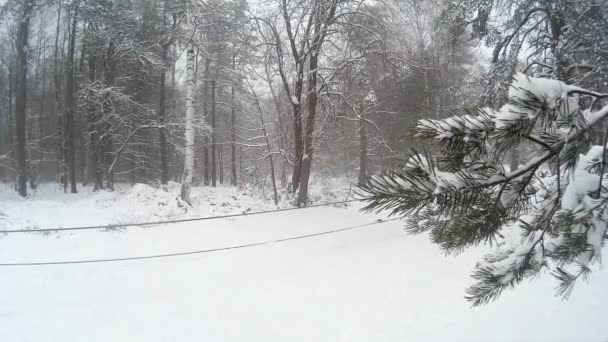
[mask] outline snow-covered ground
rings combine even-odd
[[[0,268],[0,341],[80,341],[145,342],[168,341],[329,341],[607,341],[608,336],[603,315],[608,304],[608,272],[596,269],[588,283],[580,282],[568,302],[554,297],[555,281],[548,275],[504,293],[499,301],[474,309],[463,299],[464,289],[472,282],[468,275],[483,252],[482,248],[454,257],[446,257],[423,236],[415,237],[404,234],[400,222],[392,221],[355,230],[262,246],[175,258],[92,264]],[[320,232],[373,222],[379,217],[358,212],[359,204],[346,207],[323,207],[264,215],[150,227],[43,234],[37,233],[0,235],[0,263],[108,258],[189,251],[236,245]],[[168,194],[143,185],[116,191],[65,195],[51,185],[45,185],[33,199],[21,200],[8,188],[0,188],[0,230],[100,224],[214,215],[271,209],[276,207],[256,190],[195,188],[193,192],[194,207],[185,214],[175,201],[176,187],[172,186]],[[347,184],[328,181],[313,188],[313,196],[318,202],[344,199],[348,193]]]

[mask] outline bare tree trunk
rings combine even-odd
[[[27,79],[28,41],[30,21],[34,4],[34,0],[25,0],[22,6],[22,11],[17,33],[17,79],[16,108],[15,112],[16,120],[16,128],[17,144],[16,148],[17,170],[17,185],[18,191],[21,196],[26,197],[27,193],[26,136],[26,112],[27,90]]]
[[[363,115],[363,110],[362,105],[359,110],[359,136],[360,140],[359,149],[359,157],[360,161],[358,182],[359,186],[363,186],[366,182],[367,178],[366,170],[367,172],[367,139],[366,124],[365,119]]]
[[[235,187],[237,184],[237,173],[236,150],[236,114],[235,91],[235,87],[232,83],[231,90],[231,174],[232,172],[231,184]],[[235,67],[235,62],[236,56],[233,52],[232,67],[234,73]]]
[[[13,63],[12,58],[9,59],[8,72],[9,83],[8,96],[8,136],[9,148],[11,151],[11,156],[14,161],[15,159],[15,153],[16,145],[15,138],[14,123],[13,103],[14,89],[15,83],[13,69]],[[16,185],[14,189],[17,189]]]
[[[175,115],[177,107],[176,86],[176,60],[177,59],[173,58],[171,64],[171,115]],[[171,145],[167,146],[169,151],[169,155],[175,155],[175,146]],[[173,44],[173,55],[176,56],[176,44]],[[180,173],[176,173],[171,177],[176,180]],[[175,165],[177,164],[174,158],[172,158],[170,164]]]
[[[278,195],[276,183],[276,179],[274,163],[272,152],[272,148],[266,127],[262,109],[260,103],[259,99],[253,87],[247,78],[245,78],[248,85],[253,96],[260,119],[261,126],[267,150],[268,157],[270,169],[272,187],[273,189],[273,197],[275,205],[279,204],[278,203]]]
[[[218,149],[218,156],[219,176],[219,183],[222,184],[224,183],[224,177],[223,158],[223,146],[220,142],[218,145],[217,151]]]
[[[55,99],[55,112],[58,122],[57,126],[58,146],[58,169],[59,179],[64,188],[64,193],[67,189],[67,179],[64,174],[65,156],[63,147],[64,145],[63,122],[63,118],[61,96],[61,86],[59,64],[59,38],[62,6],[58,4],[58,10],[56,27],[56,31],[54,53],[54,77]]]
[[[297,206],[306,206],[308,199],[308,186],[314,149],[313,142],[314,127],[316,116],[318,97],[317,91],[318,59],[318,54],[320,50],[322,41],[320,37],[320,28],[321,24],[319,21],[315,26],[315,38],[312,47],[309,61],[308,84],[307,104],[308,112],[304,138],[304,155],[301,164],[301,171],[300,182],[296,202]],[[316,6],[322,6],[318,4]]]
[[[95,103],[90,103],[87,109],[88,113],[87,113],[89,124],[89,133],[91,153],[91,170],[93,173],[94,191],[104,188],[103,181],[103,154],[100,135],[100,123],[98,123],[99,119],[96,110]],[[89,74],[90,84],[96,83],[97,57],[93,51],[89,51],[88,61],[89,67]],[[90,97],[94,97],[92,93]]]
[[[211,107],[212,105],[211,112],[211,185],[216,188],[216,181],[217,183],[216,174],[216,131],[215,133],[216,125],[215,115],[216,109],[216,103],[215,99],[216,93],[216,81],[215,79],[211,81]]]
[[[296,205],[300,206],[306,206],[308,198],[308,184],[309,180],[313,154],[313,140],[314,128],[317,106],[317,77],[318,57],[316,52],[313,52],[310,57],[310,63],[307,100],[308,112],[304,138],[304,153],[301,164],[301,168],[300,183],[298,189]]]
[[[190,204],[190,196],[194,167],[194,145],[195,141],[194,130],[195,98],[195,76],[194,71],[195,57],[194,44],[190,40],[187,54],[186,77],[186,116],[184,160],[184,166],[181,185],[181,199]],[[191,2],[188,0],[186,11],[187,32],[192,32],[191,17]]]
[[[204,183],[206,186],[210,185],[210,176],[209,153],[209,138],[206,133],[203,140],[203,173]],[[208,102],[209,98],[208,97],[208,82],[209,81],[205,80],[203,86],[203,108],[205,123],[209,119]],[[207,75],[207,72],[204,74]]]
[[[98,126],[100,130],[100,140],[102,156],[100,165],[101,165],[100,169],[105,176],[107,189],[114,190],[114,182],[113,173],[108,172],[108,167],[111,163],[114,150],[112,139],[112,127],[109,119],[111,116],[113,109],[112,100],[109,93],[104,93],[104,98],[102,106],[104,119],[103,118],[103,123]],[[110,40],[107,45],[106,52],[103,59],[103,66],[105,86],[113,86],[115,82],[115,69],[117,61],[115,59],[116,44],[114,40]]]
[[[83,187],[88,186],[92,179],[90,171],[90,160],[87,147],[87,135],[86,133],[88,124],[86,114],[86,107],[80,107],[78,118],[79,128],[75,131],[77,132],[78,142],[77,147],[80,164],[78,168]],[[79,62],[78,73],[75,79],[78,79],[78,76],[84,74],[85,66],[87,59],[86,55],[88,48],[84,42],[81,47]],[[86,35],[86,31],[82,34]]]
[[[283,153],[287,150],[286,136],[287,135],[283,133],[288,131],[284,122],[279,99],[275,92],[271,76],[269,69],[269,62],[265,60],[265,69],[266,77],[268,85],[273,101],[278,120],[279,132],[279,137],[278,142],[279,146],[279,150],[282,154],[284,158],[281,169],[281,173],[280,178],[282,186],[285,187],[287,183],[287,170],[288,160]]]
[[[301,171],[299,187],[296,202],[297,206],[306,206],[308,199],[308,186],[312,164],[313,152],[314,128],[316,116],[318,97],[317,83],[319,54],[326,35],[328,26],[332,21],[334,17],[337,4],[337,0],[326,0],[324,1],[315,1],[312,15],[314,23],[314,37],[310,47],[309,59],[308,82],[307,105],[308,113],[304,136],[304,154],[301,163]]]
[[[66,124],[65,128],[66,138],[66,149],[67,155],[68,173],[71,193],[77,193],[76,180],[75,150],[74,137],[74,64],[75,42],[75,38],[77,26],[79,6],[79,2],[76,2],[74,9],[71,28],[68,54],[66,84]]]
[[[301,112],[301,107],[300,102],[293,104],[294,122],[294,166],[291,180],[294,194],[298,190],[300,183],[302,167],[303,151],[303,130]]]
[[[37,174],[37,178],[35,184],[36,188],[40,180],[42,175],[44,155],[41,144],[44,132],[44,110],[45,112],[44,102],[46,95],[47,72],[47,68],[45,63],[42,72],[42,87],[40,100],[39,105],[39,117],[37,121],[38,125],[39,150],[38,159]],[[44,39],[46,37],[45,33],[42,33]],[[45,58],[46,60],[46,53]]]
[[[186,109],[185,148],[184,167],[181,188],[181,199],[190,204],[190,194],[193,175],[194,159],[194,114],[195,110],[194,95],[195,82],[194,75],[194,61],[195,55],[194,50],[191,45],[187,53],[187,67],[186,71],[187,75],[186,86]],[[186,20],[190,20],[189,15]]]
[[[161,185],[166,186],[168,182],[168,170],[167,147],[164,124],[166,120],[166,116],[165,111],[166,107],[165,103],[166,95],[166,77],[167,55],[170,44],[166,44],[162,46],[162,58],[163,66],[160,73],[159,115],[159,119],[160,127],[159,132],[160,138],[161,177]]]
[[[42,151],[42,135],[40,133],[41,122],[43,114],[43,91],[38,95],[39,103],[39,111],[35,118],[31,115],[33,110],[30,111],[29,141],[27,154],[29,158],[28,164],[29,166],[29,185],[32,190],[35,190],[39,180],[40,162],[40,151]],[[40,30],[38,32],[35,51],[37,51],[36,58],[36,63],[34,79],[35,84],[37,85],[41,84],[41,73],[40,75],[41,64],[42,44],[44,31]],[[33,159],[35,148],[37,148],[39,157],[37,162],[34,164]],[[34,132],[35,128],[37,129],[36,135]],[[43,84],[41,88],[45,88]],[[34,140],[37,144],[33,144]]]

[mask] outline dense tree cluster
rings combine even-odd
[[[140,182],[165,184],[169,181],[215,186],[222,183],[244,184],[273,189],[274,197],[292,196],[296,205],[307,205],[309,179],[316,174],[353,177],[363,183],[368,174],[397,166],[405,155],[403,145],[416,144],[408,134],[418,118],[430,115],[441,117],[453,112],[466,97],[462,93],[476,73],[472,71],[472,43],[464,29],[456,33],[448,22],[449,2],[391,1],[387,2],[298,0],[253,1],[235,0],[186,1],[182,0],[9,0],[3,5],[0,32],[0,181],[13,182],[24,197],[41,182],[59,182],[67,192],[77,192],[81,186],[112,190],[116,182]]]

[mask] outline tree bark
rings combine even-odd
[[[298,190],[300,183],[302,167],[303,151],[303,130],[301,112],[301,106],[299,102],[292,105],[293,109],[294,121],[294,163],[292,177],[292,181],[291,179],[293,189],[292,190],[294,193]],[[299,93],[300,95],[302,91],[300,89]],[[300,83],[299,87],[302,88],[302,86]],[[296,89],[298,86],[296,84]],[[296,90],[297,94],[299,92]]]
[[[215,99],[216,93],[216,79],[211,80],[211,137],[211,183],[212,187],[216,187],[217,178],[216,171],[216,131],[215,133],[216,125],[216,119],[215,115],[216,111],[216,103]]]
[[[337,5],[337,1],[333,0],[326,0],[324,1],[316,1],[314,4],[315,8],[311,14],[314,24],[314,37],[310,47],[309,56],[308,82],[307,105],[308,113],[304,135],[304,152],[301,163],[301,170],[299,186],[296,202],[297,206],[306,206],[308,199],[308,186],[310,175],[314,149],[313,145],[314,135],[314,128],[316,116],[318,97],[317,81],[319,57],[329,24],[333,21]]]
[[[195,83],[194,72],[194,63],[195,55],[193,47],[190,46],[187,53],[187,64],[186,71],[187,75],[186,92],[186,108],[185,147],[184,169],[183,171],[181,189],[181,199],[190,204],[190,194],[193,175],[194,159],[194,118],[195,107],[194,98]],[[189,21],[191,17],[187,16],[187,20]]]
[[[223,169],[224,164],[223,155],[223,146],[220,141],[217,147],[218,155],[219,176],[219,183],[222,184],[224,183],[224,167]]]
[[[15,125],[14,124],[13,99],[14,93],[15,79],[14,81],[15,76],[13,70],[13,64],[12,58],[9,58],[8,73],[8,128],[8,140],[9,148],[11,151],[11,156],[14,161],[15,159],[15,150],[16,146],[14,130]]]
[[[23,197],[27,196],[26,134],[26,112],[27,90],[27,79],[28,41],[30,21],[34,4],[34,0],[25,0],[22,4],[21,19],[19,22],[17,34],[17,67],[16,76],[17,86],[15,111],[17,144],[16,149],[17,171],[17,187],[19,194]]]
[[[90,162],[91,160],[91,170],[93,173],[92,177],[94,185],[94,191],[104,188],[103,181],[103,154],[100,135],[100,127],[99,118],[96,112],[98,110],[93,102],[87,106],[87,115],[89,123],[89,133],[91,153]],[[96,83],[97,57],[93,51],[89,51],[88,61],[89,69],[89,79],[91,84]],[[89,96],[93,97],[92,90]]]
[[[236,150],[236,114],[235,91],[235,87],[232,83],[231,90],[231,174],[232,172],[231,184],[235,187],[237,184],[237,173]],[[234,73],[235,67],[235,61],[236,57],[233,52],[232,67]]]
[[[165,115],[166,106],[165,102],[166,98],[166,71],[168,50],[170,46],[169,44],[162,45],[162,58],[163,66],[160,72],[160,81],[159,89],[160,87],[159,102],[159,121],[160,125],[159,132],[160,147],[161,169],[161,185],[166,186],[168,182],[168,169],[167,146],[164,126],[166,119],[166,113]]]
[[[203,140],[203,173],[204,183],[206,186],[210,185],[210,176],[209,153],[209,138],[207,134],[205,134]],[[208,100],[209,100],[208,93],[208,84],[209,82],[205,80],[203,86],[203,114],[206,123],[209,119]],[[204,74],[207,75],[207,72]]]
[[[77,193],[76,180],[75,150],[74,137],[74,65],[75,43],[75,38],[78,20],[79,2],[76,2],[74,9],[70,34],[70,39],[68,51],[67,71],[66,80],[66,118],[65,123],[66,145],[68,171],[68,175],[71,193]]]
[[[313,142],[314,126],[316,114],[318,97],[317,96],[317,78],[318,56],[316,51],[312,52],[310,57],[307,101],[308,111],[304,139],[304,154],[301,161],[301,173],[296,204],[299,206],[306,206],[308,199],[308,185],[314,149],[313,148]]]
[[[359,112],[359,136],[360,140],[359,149],[359,157],[360,161],[359,170],[358,182],[359,186],[365,185],[367,178],[367,173],[366,175],[367,167],[367,139],[366,124],[365,119],[363,115],[363,109],[364,108],[360,107]]]
[[[67,179],[64,172],[65,159],[64,148],[63,119],[61,95],[61,87],[59,61],[59,40],[61,16],[62,7],[59,4],[56,25],[56,31],[54,51],[54,64],[53,62],[54,74],[55,100],[55,112],[57,117],[58,155],[58,169],[59,179],[64,189],[64,192],[67,192]]]
[[[260,120],[262,130],[267,150],[267,155],[269,162],[271,178],[271,183],[273,191],[273,197],[275,205],[279,204],[278,203],[278,195],[276,183],[276,179],[274,161],[272,153],[272,148],[266,127],[262,109],[260,103],[259,99],[253,87],[247,78],[246,80],[247,84],[248,84],[252,94],[258,113]]]

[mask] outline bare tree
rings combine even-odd
[[[17,54],[17,61],[16,82],[17,84],[15,112],[16,124],[16,135],[17,139],[16,152],[18,178],[17,183],[18,191],[21,196],[27,197],[27,187],[26,142],[26,118],[27,96],[28,51],[28,43],[30,23],[33,14],[34,0],[24,0],[20,6],[20,16],[18,26],[16,46]]]
[[[75,152],[74,139],[74,113],[75,109],[74,96],[74,57],[76,41],[76,34],[80,2],[76,1],[73,5],[72,14],[72,20],[70,34],[70,39],[68,51],[67,70],[65,94],[66,98],[65,102],[66,106],[65,131],[66,136],[65,145],[65,149],[67,153],[67,159],[66,159],[71,193],[77,193],[76,178]]]

